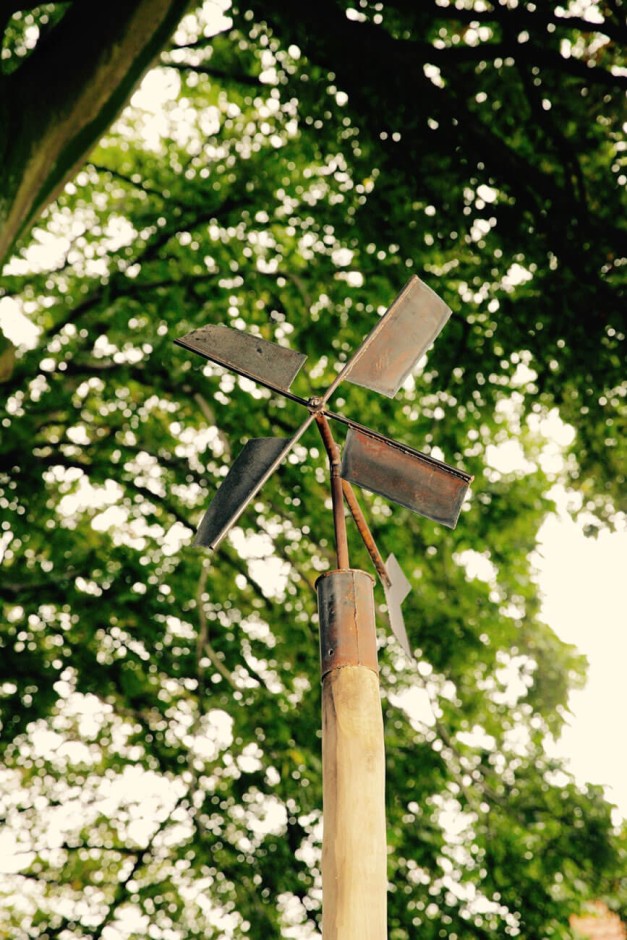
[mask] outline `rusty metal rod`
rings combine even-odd
[[[342,487],[345,498],[354,520],[365,546],[384,585],[389,588],[392,583],[384,561],[378,550],[375,541],[354,491],[350,483],[346,480],[342,480]]]
[[[331,483],[331,489],[338,569],[350,569],[346,521],[344,511],[344,506],[342,482],[340,475],[341,458],[339,449],[334,439],[328,422],[323,414],[319,412],[314,415],[319,430],[329,459]]]

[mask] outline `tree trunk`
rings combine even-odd
[[[58,25],[38,44],[29,58],[12,73],[0,78],[0,263],[8,257],[17,240],[25,234],[45,207],[52,202],[123,107],[133,90],[180,20],[189,0],[113,0],[107,3],[75,3]]]

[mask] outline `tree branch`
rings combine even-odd
[[[187,7],[187,0],[113,0],[105,5],[76,3],[15,71],[5,78],[0,106],[4,127],[0,148],[0,260],[4,259],[42,211],[52,201],[123,106],[135,86],[171,33]]]
[[[257,77],[247,75],[243,73],[234,74],[221,69],[202,64],[198,65],[173,61],[166,58],[162,58],[162,66],[174,69],[181,72],[190,72],[250,87],[259,88],[265,86]]]
[[[196,592],[196,604],[198,612],[199,626],[196,647],[196,661],[197,677],[200,689],[204,689],[204,672],[200,665],[203,654],[208,656],[213,665],[232,688],[237,691],[238,687],[232,675],[215,651],[209,640],[209,627],[204,605],[203,595],[205,591],[208,574],[207,562],[203,562]]]

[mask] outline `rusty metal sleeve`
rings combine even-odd
[[[323,413],[317,412],[315,417],[329,460],[331,480],[331,489],[338,569],[346,569],[350,568],[342,483],[340,473],[341,455],[338,447],[334,439],[328,422]]]
[[[327,572],[316,581],[320,630],[321,678],[325,677],[329,672],[347,666],[363,666],[378,674],[373,585],[372,575],[359,570],[349,569]]]

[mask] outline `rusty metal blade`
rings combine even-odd
[[[251,379],[279,391],[287,391],[307,357],[303,354],[238,330],[219,324],[210,324],[175,340],[176,344]]]
[[[343,372],[343,378],[354,384],[373,390],[391,398],[395,395],[422,355],[433,342],[451,315],[451,310],[437,294],[415,275],[408,282],[357,351]]]
[[[386,568],[390,581],[389,585],[383,584],[392,632],[403,649],[410,659],[414,658],[405,627],[401,606],[403,602],[411,590],[411,586],[394,555],[390,554],[386,562]]]
[[[193,545],[208,546],[215,549],[219,543],[249,504],[273,470],[288,452],[293,442],[293,438],[261,438],[248,441],[232,465],[226,477],[214,497],[200,524]]]
[[[301,437],[314,421],[314,415],[310,413],[291,438],[271,438],[253,439],[248,441],[236,459],[210,505],[200,525],[194,541],[195,545],[205,545],[215,549],[226,534]]]
[[[342,478],[383,496],[415,512],[451,528],[455,527],[464,497],[472,478],[469,474],[375,433],[351,427],[347,435],[341,470]]]

